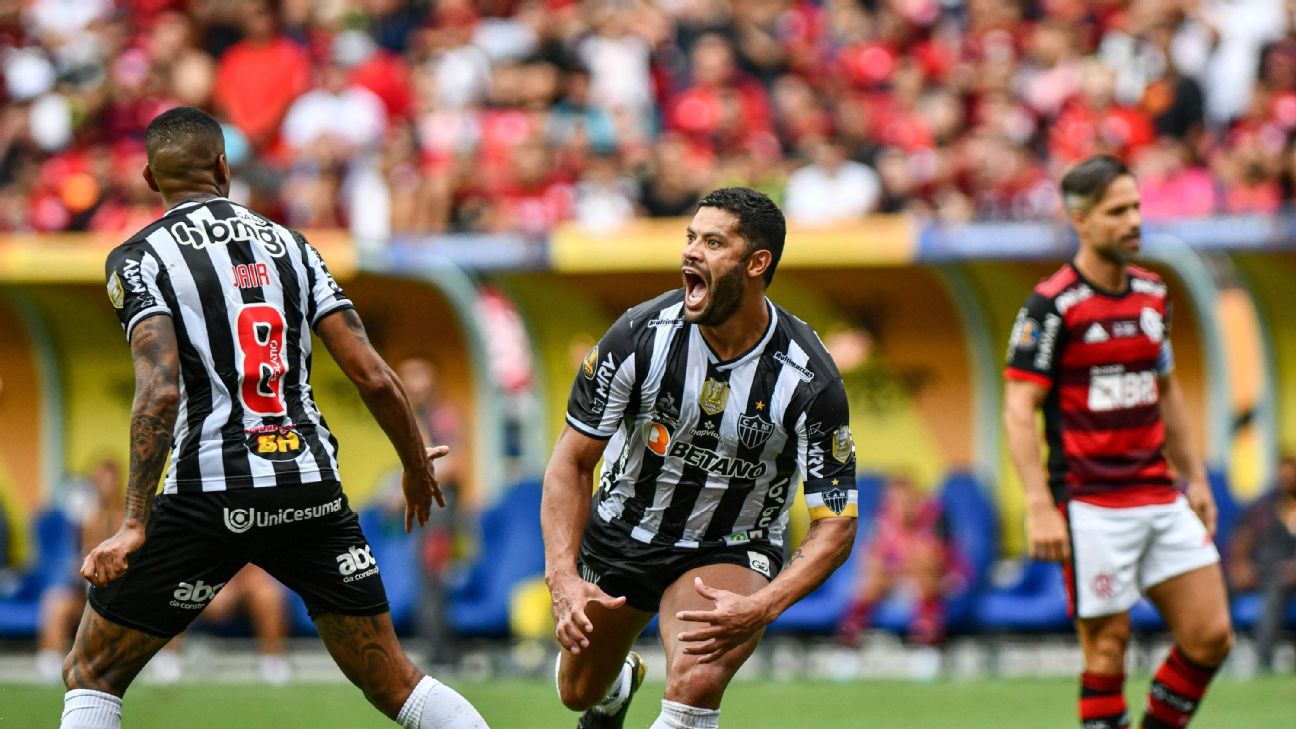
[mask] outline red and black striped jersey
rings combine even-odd
[[[1174,359],[1169,337],[1170,310],[1165,283],[1155,273],[1129,265],[1127,286],[1123,292],[1109,292],[1087,281],[1075,266],[1069,263],[1037,286],[1019,313],[1010,337],[1005,378],[1036,382],[1048,388],[1044,409],[1050,487],[1057,502],[1074,499],[1110,508],[1170,502],[1177,494],[1163,451],[1165,431],[1160,409],[1160,383],[1173,371]]]

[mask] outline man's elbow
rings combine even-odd
[[[348,374],[351,380],[363,398],[367,399],[380,396],[396,390],[397,384],[394,372],[389,367],[382,363],[375,363]]]
[[[137,402],[145,408],[155,413],[163,414],[174,413],[178,410],[180,399],[180,391],[178,385],[173,381],[158,378],[144,383]]]

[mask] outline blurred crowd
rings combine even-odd
[[[360,238],[378,241],[394,234],[471,231],[539,234],[568,219],[607,232],[630,217],[684,215],[706,188],[738,182],[765,190],[803,224],[827,224],[878,212],[907,211],[951,221],[1047,218],[1057,214],[1055,180],[1066,163],[1097,152],[1114,152],[1135,166],[1150,218],[1277,211],[1296,195],[1296,37],[1290,0],[412,0],[0,0],[0,231],[133,231],[157,215],[159,202],[140,179],[145,125],[159,111],[180,103],[209,109],[225,122],[236,198],[295,227],[349,227]]]

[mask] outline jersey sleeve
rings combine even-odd
[[[1063,336],[1062,319],[1053,300],[1034,291],[1018,314],[1011,333],[1006,359],[1005,374],[1006,379],[1032,381],[1049,388],[1053,384]]]
[[[858,495],[855,476],[856,464],[854,440],[850,430],[848,404],[842,380],[838,377],[819,393],[811,403],[797,427],[797,435],[801,446],[799,457],[805,477],[804,489],[806,503],[811,520],[833,517],[856,517],[858,513]]]
[[[146,245],[124,245],[113,250],[107,258],[105,270],[108,297],[124,330],[128,343],[134,328],[142,321],[156,315],[173,315],[164,298],[158,282],[160,267],[157,259]]]
[[[341,287],[332,276],[319,252],[299,233],[293,230],[293,235],[302,246],[304,261],[307,269],[309,289],[307,307],[307,317],[313,330],[322,318],[333,312],[347,308],[354,308],[354,305]]]
[[[630,405],[630,397],[637,378],[635,349],[637,338],[629,310],[608,330],[604,336],[585,356],[575,377],[569,398],[566,419],[569,426],[590,437],[606,440],[613,435]]]

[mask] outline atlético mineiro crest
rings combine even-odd
[[[750,449],[761,448],[773,433],[773,424],[757,415],[744,415],[739,418],[737,426],[738,437],[743,446]]]
[[[833,488],[826,491],[822,494],[825,506],[836,515],[841,515],[848,505],[849,497],[848,492],[839,488]]]

